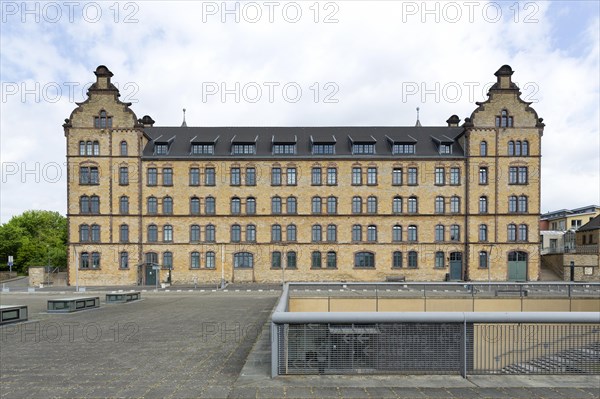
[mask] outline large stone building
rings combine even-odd
[[[183,284],[228,281],[337,280],[382,281],[387,279],[426,280],[537,280],[539,275],[538,222],[540,211],[540,149],[544,124],[529,104],[521,99],[519,88],[511,81],[512,69],[505,65],[496,72],[497,82],[490,88],[488,100],[479,104],[463,124],[455,114],[446,121],[448,126],[426,127],[362,126],[310,127],[174,127],[157,127],[149,116],[138,119],[128,103],[119,102],[119,92],[111,82],[112,73],[103,65],[95,70],[97,81],[90,87],[87,100],[78,105],[64,124],[68,159],[69,282],[83,285],[172,283]]]

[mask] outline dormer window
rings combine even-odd
[[[442,154],[452,154],[452,145],[448,144],[440,144],[439,149],[439,153]]]
[[[312,154],[315,155],[330,155],[335,154],[335,144],[333,143],[324,143],[316,144],[318,143],[313,143],[312,148]]]
[[[168,152],[168,143],[155,143],[154,148],[154,154],[157,155],[166,155]]]
[[[393,146],[393,153],[394,155],[403,154],[414,154],[416,149],[416,148],[415,144],[397,143],[396,142]]]
[[[192,143],[191,151],[192,155],[213,155],[214,153],[214,144],[213,144]]]
[[[286,144],[273,144],[272,149],[272,154],[275,155],[281,154],[288,155],[292,155],[296,154],[296,144],[294,143],[288,143]]]
[[[253,143],[249,144],[233,144],[232,147],[232,154],[235,155],[252,155],[256,154],[256,145]]]
[[[99,113],[99,116],[94,117],[94,127],[97,128],[103,129],[108,128],[112,128],[112,117],[106,115],[108,114],[104,110]]]
[[[375,154],[375,144],[373,143],[353,143],[352,146],[352,154]]]
[[[507,110],[502,110],[500,116],[496,116],[496,127],[502,127],[504,128],[509,127],[513,127],[513,117],[508,115],[508,114]]]

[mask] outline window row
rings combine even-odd
[[[94,116],[94,127],[97,128],[103,129],[108,128],[112,128],[112,116],[108,116],[106,112],[107,111],[101,110],[98,116]]]
[[[99,142],[97,141],[79,141],[79,155],[84,156],[98,156],[100,155],[99,146]]]
[[[508,143],[508,147],[507,151],[509,156],[529,156],[529,142],[526,140],[520,141],[522,140],[510,140]],[[480,141],[479,154],[481,156],[488,156],[488,147],[486,141]]]

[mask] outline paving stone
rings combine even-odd
[[[395,398],[397,397],[393,390],[389,388],[385,387],[366,387],[368,388],[364,388],[371,398],[379,398],[384,399]]]
[[[296,399],[317,398],[312,392],[312,388],[292,387],[288,387],[285,389],[286,393],[285,399],[292,399],[290,398]]]
[[[409,399],[407,398],[414,399],[412,398],[419,399],[425,398],[425,396],[421,391],[419,388],[407,387],[394,387],[392,389],[398,398]]]
[[[313,387],[312,390],[314,396],[318,398],[338,398],[340,397],[340,393],[337,387]]]

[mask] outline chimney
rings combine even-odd
[[[458,116],[457,115],[453,115],[446,121],[449,127],[458,127],[460,122],[460,120]]]
[[[494,74],[497,78],[496,88],[501,89],[509,89],[514,88],[511,79],[513,72],[512,68],[508,65],[504,65]]]

